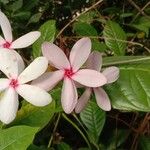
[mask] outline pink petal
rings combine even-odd
[[[33,80],[31,84],[39,87],[47,91],[51,90],[52,88],[56,86],[57,83],[61,80],[62,80],[64,73],[64,71],[60,70],[53,72],[47,72],[45,73],[41,76],[35,80],[34,81]]]
[[[20,86],[16,88],[18,89],[16,89],[19,95],[20,95],[26,100],[32,104],[36,106],[44,106],[49,104],[52,100],[52,99],[49,93],[48,93],[44,90],[38,87],[26,84],[22,84],[24,85],[18,85]]]
[[[94,91],[96,98],[97,103],[99,107],[106,111],[110,111],[111,110],[111,106],[109,98],[105,91],[101,88],[100,87],[98,88],[94,88]]]
[[[23,72],[19,75],[18,79],[20,84],[26,83],[35,79],[42,75],[46,70],[48,66],[48,62],[46,58],[44,57],[37,57]]]
[[[100,52],[95,51],[91,53],[86,63],[87,67],[87,68],[92,69],[98,71],[102,70],[101,69],[102,63],[102,57],[100,53]]]
[[[75,108],[75,112],[78,113],[80,113],[85,107],[88,102],[88,101],[90,98],[92,92],[91,88],[87,88],[85,91],[78,100],[77,104]]]
[[[18,95],[13,88],[10,88],[8,89],[4,92],[2,97],[0,99],[0,119],[3,123],[8,124],[14,120],[15,119],[18,108],[19,103],[18,100]]]
[[[73,47],[70,53],[70,62],[72,67],[74,71],[76,71],[84,64],[88,57],[91,51],[91,40],[88,38],[83,38],[79,40],[78,40]]]
[[[16,78],[18,75],[19,66],[17,56],[16,58],[16,53],[12,50],[1,48],[0,51],[0,70],[9,78]]]
[[[3,35],[4,33],[5,40],[8,42],[12,42],[12,32],[10,23],[8,19],[5,15],[5,14],[0,11],[0,25],[2,29]]]
[[[59,47],[52,43],[46,42],[45,41],[42,45],[42,50],[43,56],[44,56],[48,59],[50,64],[59,69],[69,69],[70,67],[69,61],[68,60],[65,54],[64,53]]]
[[[111,83],[116,81],[119,77],[119,68],[113,66],[111,67],[106,68],[103,72],[102,72],[105,77],[107,78],[107,83]]]
[[[105,76],[101,73],[97,71],[88,69],[81,69],[72,76],[72,79],[78,82],[83,85],[90,87],[98,87],[103,85],[107,83],[107,80]]]
[[[0,78],[0,92],[6,89],[7,88],[8,88],[10,81],[8,79],[4,78]]]
[[[71,113],[75,107],[77,102],[77,96],[78,98],[77,93],[77,91],[75,86],[71,79],[67,78],[65,78],[64,81],[62,90],[61,99],[62,106],[64,110],[67,114]]]
[[[32,31],[34,32],[30,32],[22,36],[16,40],[12,42],[11,46],[9,47],[13,49],[23,48],[27,47],[33,44],[40,36],[40,32],[36,31]]]

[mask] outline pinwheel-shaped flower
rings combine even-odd
[[[18,40],[13,41],[12,31],[11,26],[9,21],[5,15],[5,14],[0,11],[0,24],[4,37],[4,39],[1,35],[0,38],[0,48],[15,49],[24,48],[32,44],[39,38],[40,34],[41,33],[37,31],[31,32],[30,32],[24,35],[17,39]]]
[[[78,100],[78,102],[75,108],[75,112],[78,113],[80,113],[85,107],[88,101],[89,100],[92,93],[92,91],[94,91],[97,103],[99,107],[106,111],[109,111],[111,108],[111,104],[108,96],[106,92],[100,87],[95,88],[91,88],[87,87],[85,91]],[[87,64],[87,68],[93,69],[99,71],[101,70],[102,64],[102,57],[100,53],[98,52],[93,52],[89,57],[86,63]],[[102,73],[107,79],[107,83],[106,84],[112,83],[116,81],[118,79],[119,75],[119,68],[113,66],[105,69]]]
[[[0,120],[5,123],[7,124],[14,120],[16,113],[18,109],[19,102],[18,101],[18,94],[24,98],[26,100],[32,104],[36,106],[44,106],[50,103],[52,99],[51,98],[51,97],[47,92],[40,88],[32,85],[26,84],[28,82],[34,79],[35,79],[41,75],[46,71],[48,64],[48,60],[44,57],[39,57],[34,60],[23,72],[23,69],[21,65],[20,67],[16,57],[14,51],[8,51],[5,49],[0,49],[0,59],[1,61],[0,66],[0,70],[9,78],[1,78],[0,81],[0,93],[1,91],[0,100]]]
[[[65,112],[67,113],[71,113],[75,107],[76,105],[78,96],[76,88],[74,81],[78,82],[84,85],[91,87],[96,87],[104,85],[107,81],[106,77],[102,74],[101,73],[94,70],[86,69],[79,69],[85,62],[87,59],[90,53],[91,49],[91,42],[89,38],[82,38],[74,45],[70,53],[69,61],[62,50],[54,44],[46,42],[42,45],[42,51],[44,56],[48,59],[50,64],[59,69],[60,70],[58,70],[54,72],[50,72],[46,73],[36,80],[35,80],[31,83],[47,90],[48,90],[52,89],[59,81],[63,79],[64,80],[62,89],[61,100],[62,106]]]

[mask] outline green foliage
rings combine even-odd
[[[100,109],[97,105],[97,104],[93,102],[89,102],[88,106],[80,113],[80,116],[82,121],[88,129],[88,135],[90,140],[93,144],[97,144],[99,137],[104,125],[105,121],[105,112]]]
[[[33,139],[35,134],[38,130],[39,129],[35,127],[21,126],[14,126],[16,127],[12,127],[8,129],[2,130],[0,132],[0,149],[3,150],[24,150],[29,146]]]
[[[141,150],[149,150],[150,146],[150,137],[142,136],[140,139],[140,145],[139,145]]]
[[[63,142],[59,143],[57,146],[57,150],[71,150],[71,147],[67,144]]]
[[[106,45],[108,46],[110,50],[114,52],[114,55],[125,55],[125,51],[127,47],[126,42],[126,35],[122,28],[121,29],[120,25],[115,22],[111,21],[107,21],[105,26],[104,29],[103,33]]]
[[[41,36],[40,37],[33,45],[33,52],[32,50],[33,54],[34,58],[35,58],[41,55],[41,46],[44,41],[53,42],[54,40],[55,35],[56,31],[55,22],[54,20],[50,20],[46,22],[40,27],[39,31],[41,32]]]
[[[28,104],[21,108],[22,109],[18,111],[17,117],[11,125],[10,123],[11,127],[13,125],[27,125],[33,127],[44,127],[49,121],[53,116],[55,111],[55,102],[53,99],[53,102],[48,105],[44,107],[36,107],[30,104]]]

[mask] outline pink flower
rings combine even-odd
[[[77,103],[78,94],[77,93],[76,87],[74,81],[86,86],[92,87],[96,87],[104,85],[107,81],[106,77],[102,74],[94,70],[86,69],[79,69],[85,62],[87,59],[90,53],[91,49],[91,42],[89,38],[83,38],[76,42],[71,51],[70,54],[69,61],[62,50],[54,44],[46,42],[42,45],[42,51],[44,56],[48,59],[50,64],[59,69],[60,70],[58,70],[54,72],[48,72],[46,73],[36,80],[33,81],[32,84],[40,87],[44,89],[49,90],[53,88],[59,81],[63,79],[64,80],[62,89],[61,100],[62,106],[65,112],[67,113],[71,113],[75,107]]]
[[[46,70],[48,65],[48,60],[44,57],[40,57],[36,58],[24,71],[24,67],[22,65],[21,66],[17,60],[16,53],[13,53],[16,51],[6,51],[2,49],[0,49],[0,59],[1,61],[0,66],[0,70],[8,77],[6,78],[1,78],[0,81],[0,90],[1,94],[0,101],[0,120],[5,123],[7,124],[14,120],[16,116],[16,111],[17,113],[19,103],[18,100],[18,94],[24,98],[26,100],[32,104],[36,106],[44,106],[50,103],[52,99],[51,98],[51,97],[47,92],[40,88],[39,87],[27,84],[27,82],[32,81],[32,80],[37,78],[43,74]]]
[[[5,15],[5,14],[0,11],[0,24],[4,37],[4,39],[1,35],[0,38],[0,48],[15,49],[24,48],[34,43],[40,36],[40,32],[36,31],[32,32],[30,32],[24,35],[17,39],[18,40],[13,41],[12,31],[11,26],[9,21]]]
[[[111,104],[109,98],[107,94],[101,87],[91,88],[87,87],[85,91],[78,100],[78,102],[75,108],[75,112],[78,113],[80,113],[85,107],[88,102],[92,93],[92,91],[94,91],[97,103],[99,107],[106,111],[109,111],[111,108]],[[100,53],[98,52],[92,52],[87,61],[87,67],[95,70],[100,71],[102,66],[102,58]],[[102,73],[107,79],[107,84],[114,82],[118,79],[119,75],[119,68],[113,66],[105,69]]]

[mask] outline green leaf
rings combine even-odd
[[[80,36],[87,36],[91,37],[90,36],[94,38],[91,38],[92,42],[92,49],[95,50],[100,51],[102,52],[106,50],[106,46],[105,44],[100,42],[98,39],[98,34],[95,28],[89,24],[88,23],[84,23],[78,22],[79,23],[74,23],[73,28],[75,33]]]
[[[13,4],[9,6],[9,9],[13,11],[14,12],[20,9],[23,5],[23,0],[17,0],[16,2],[15,0]]]
[[[89,139],[90,139],[92,143],[97,143],[99,138],[99,136],[103,128],[105,121],[105,112],[100,109],[98,105],[94,102],[92,102],[90,101],[87,106],[80,114],[81,119],[82,121],[88,129]]]
[[[138,63],[126,65],[121,65],[120,68],[120,76],[118,80],[113,84],[106,86],[107,92],[109,95],[112,102],[112,104],[113,108],[128,111],[142,111],[149,112],[150,110],[150,68],[150,64],[149,62],[147,63]]]
[[[0,150],[26,150],[27,148],[33,140],[35,134],[38,130],[38,128],[25,126],[17,126],[13,127],[6,129],[0,131]]]
[[[122,28],[121,29],[120,25],[115,22],[109,21],[107,21],[105,26],[104,29],[103,33],[105,40],[106,46],[107,44],[108,48],[114,52],[114,55],[123,55],[125,54],[125,50],[127,46],[125,40],[126,42],[126,35]]]
[[[150,137],[148,137],[142,136],[140,139],[140,143],[139,141],[140,145],[140,150],[149,150],[150,148]]]
[[[62,142],[58,144],[57,145],[57,150],[71,150],[71,147],[66,143]]]
[[[54,101],[50,104],[44,107],[37,107],[30,104],[28,104],[21,108],[22,109],[18,111],[17,118],[8,126],[17,125],[26,125],[34,127],[42,127],[46,125],[50,120],[53,116],[55,111],[55,101],[53,100]]]
[[[42,13],[37,13],[32,16],[31,17],[28,22],[28,26],[30,23],[35,23],[39,21],[42,15]]]
[[[47,41],[49,42],[53,42],[54,40],[55,34],[56,32],[56,28],[55,23],[57,23],[53,20],[50,20],[46,22],[40,27],[39,31],[41,32],[41,36],[40,37],[33,45],[33,54],[34,58],[35,58],[41,55],[41,46],[43,42]]]
[[[43,147],[39,147],[33,144],[32,144],[26,149],[29,150],[49,150],[47,148]]]

